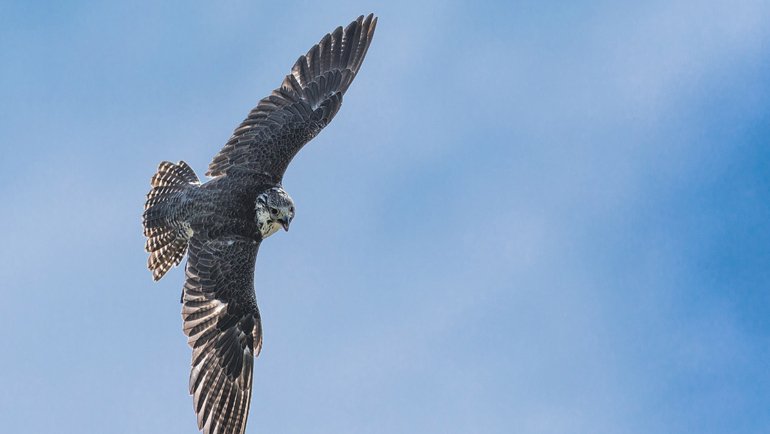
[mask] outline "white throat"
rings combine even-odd
[[[280,223],[270,221],[270,212],[265,208],[257,207],[256,211],[257,213],[257,219],[258,229],[260,232],[262,238],[264,239],[277,232],[281,227]]]
[[[294,205],[290,196],[280,187],[274,187],[259,195],[256,200],[255,208],[256,216],[256,223],[262,239],[267,238],[282,228],[287,230],[290,223],[294,216]]]

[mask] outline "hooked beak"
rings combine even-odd
[[[279,220],[279,222],[284,230],[288,232],[289,228],[290,221],[288,217],[285,217]]]

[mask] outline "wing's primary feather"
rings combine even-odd
[[[207,175],[213,177],[225,175],[234,168],[268,175],[274,182],[279,183],[291,160],[301,148],[330,122],[340,108],[343,95],[357,74],[372,40],[378,19],[371,14],[366,17],[361,16],[345,28],[339,27],[325,36],[304,55],[299,58],[279,88],[261,100],[236,130],[226,144],[210,163]]]
[[[236,236],[210,240],[195,235],[190,242],[183,298],[183,311],[184,331],[193,350],[192,367],[189,386],[198,420],[198,427],[206,434],[242,434],[245,429],[251,399],[253,359],[260,353],[262,338],[261,322],[254,293],[253,275],[259,242]]]

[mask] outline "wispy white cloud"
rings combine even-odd
[[[723,431],[732,421],[739,431],[757,432],[769,422],[757,412],[766,406],[767,324],[744,325],[740,297],[752,288],[729,278],[742,253],[718,260],[725,237],[739,236],[723,198],[733,191],[717,189],[721,174],[735,172],[761,196],[757,173],[736,153],[756,148],[743,132],[757,127],[757,108],[767,108],[767,79],[761,68],[769,9],[763,2],[658,2],[636,5],[436,2],[378,5],[341,1],[319,9],[309,1],[285,8],[232,1],[228,6],[156,6],[149,9],[106,6],[61,12],[52,29],[68,28],[67,37],[29,38],[30,52],[39,52],[44,39],[57,54],[52,64],[26,58],[40,87],[28,85],[16,69],[3,70],[27,85],[1,91],[28,101],[0,134],[18,144],[1,163],[9,180],[0,190],[12,208],[0,215],[9,248],[2,252],[2,338],[28,357],[0,362],[0,378],[14,396],[0,394],[0,407],[19,410],[0,416],[6,427],[51,428],[32,417],[39,403],[47,404],[62,433],[82,427],[79,408],[93,408],[94,424],[108,433],[118,420],[147,432],[194,431],[194,420],[185,392],[189,353],[180,330],[177,301],[183,273],[174,271],[158,285],[149,284],[138,225],[142,197],[157,159],[186,159],[200,172],[260,92],[274,87],[299,52],[332,26],[371,8],[382,17],[374,46],[337,120],[297,157],[285,180],[300,211],[291,232],[265,242],[257,266],[257,289],[266,329],[265,348],[258,362],[250,430],[312,432],[617,432]],[[720,263],[725,284],[711,281],[703,263]],[[31,115],[56,111],[52,120],[32,119]],[[742,81],[758,78],[756,95]],[[722,393],[735,399],[730,405],[719,402]],[[720,97],[731,104],[711,110]],[[65,392],[72,402],[54,405]],[[67,66],[46,73],[45,64]],[[757,400],[738,399],[744,389]]]

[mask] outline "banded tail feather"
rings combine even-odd
[[[144,234],[147,238],[145,249],[150,255],[148,259],[148,268],[152,271],[153,279],[157,281],[163,277],[169,269],[179,264],[186,253],[189,240],[192,235],[192,230],[181,214],[180,206],[186,193],[191,189],[199,186],[200,182],[193,170],[183,160],[176,164],[165,161],[159,164],[158,170],[151,180],[152,190],[147,194],[143,219]]]

